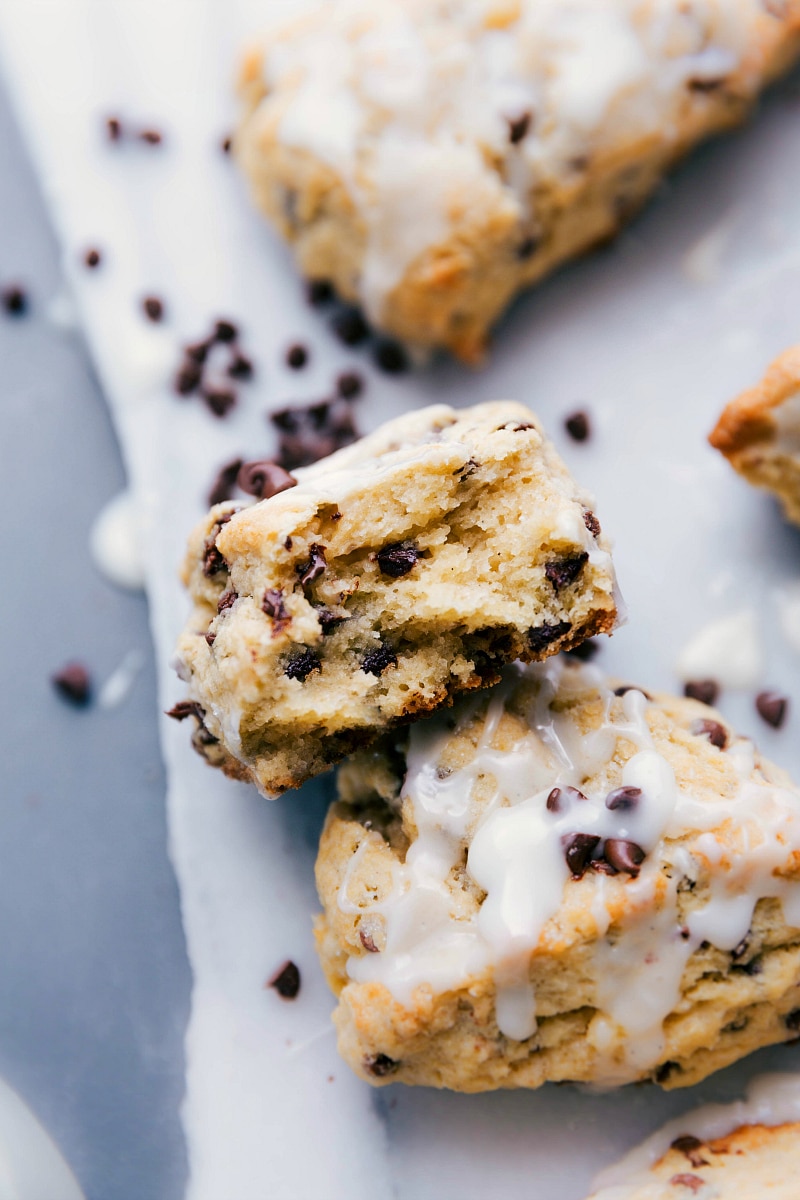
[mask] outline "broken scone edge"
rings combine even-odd
[[[179,670],[202,714],[193,742],[209,761],[237,778],[251,779],[269,797],[296,786],[392,728],[451,702],[456,693],[491,685],[508,661],[539,659],[613,628],[617,618],[616,584],[605,541],[587,495],[576,486],[529,410],[513,402],[492,402],[459,412],[440,405],[394,420],[354,445],[296,473],[299,486],[239,511],[230,503],[215,507],[192,536],[183,574],[196,606],[178,646]],[[399,550],[413,556],[411,567],[384,559]]]

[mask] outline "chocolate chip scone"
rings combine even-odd
[[[669,1089],[694,1083],[760,1046],[797,1039],[800,1022],[800,789],[733,732],[715,711],[694,700],[655,695],[609,682],[599,670],[560,659],[509,670],[496,690],[463,700],[453,711],[387,737],[340,769],[340,794],[324,829],[316,871],[323,910],[317,933],[322,965],[339,1002],[335,1016],[342,1056],[369,1083],[406,1082],[473,1092],[572,1080],[607,1085],[650,1079]]]
[[[743,393],[725,408],[709,438],[712,445],[722,452],[735,469],[753,485],[773,492],[779,498],[788,519],[800,525],[800,347],[794,347],[781,354],[770,366],[761,382],[755,387]]]
[[[195,744],[207,757],[272,796],[298,785],[397,723],[408,721],[449,702],[456,693],[493,684],[509,661],[540,659],[613,627],[617,614],[612,563],[588,494],[578,488],[531,413],[519,404],[497,401],[460,412],[438,405],[388,423],[370,436],[291,476],[278,470],[278,485],[287,489],[240,511],[232,504],[217,505],[192,535],[184,575],[196,607],[178,646],[180,672],[189,684],[189,698],[174,715],[197,718]]]
[[[563,262],[610,238],[646,200],[670,165],[699,141],[744,119],[763,85],[794,62],[800,51],[800,0],[490,0],[338,0],[272,33],[246,59],[242,82],[244,112],[234,152],[250,180],[256,203],[292,246],[304,276],[331,281],[341,296],[362,306],[373,324],[417,347],[445,347],[467,362],[481,360],[489,330],[513,296]]]

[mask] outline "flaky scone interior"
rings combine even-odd
[[[668,1088],[690,1085],[760,1046],[797,1038],[800,1027],[800,792],[783,772],[762,759],[750,741],[737,737],[715,711],[691,699],[656,696],[610,682],[593,666],[572,664],[562,657],[543,664],[508,669],[501,684],[358,755],[340,770],[340,797],[325,826],[316,875],[323,908],[317,931],[322,965],[339,1002],[335,1015],[341,1054],[357,1073],[374,1084],[396,1080],[472,1092],[504,1087],[536,1087],[549,1080],[612,1085],[650,1079]]]
[[[241,510],[228,503],[214,508],[192,535],[184,571],[195,608],[178,646],[179,671],[186,680],[196,727],[195,745],[210,759],[272,796],[300,784],[391,727],[449,703],[457,693],[492,685],[509,661],[540,659],[614,627],[618,615],[612,561],[589,496],[576,485],[532,414],[520,404],[496,401],[459,412],[438,405],[390,422],[363,440],[296,474],[289,489]]]

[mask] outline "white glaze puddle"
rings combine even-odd
[[[99,513],[90,531],[90,548],[95,565],[109,581],[120,587],[132,590],[141,590],[144,586],[145,578],[140,514],[135,499],[130,490],[126,490],[113,498]]]
[[[710,678],[715,679],[721,686],[733,689],[751,689],[761,681],[764,668],[764,657],[760,630],[756,613],[751,610],[743,610],[730,616],[717,619],[702,627],[681,650],[676,663],[676,674],[685,681]]]
[[[55,1144],[33,1113],[14,1090],[4,1081],[0,1079],[0,1200],[86,1200],[81,1189]]]

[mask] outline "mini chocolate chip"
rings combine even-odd
[[[637,807],[642,798],[642,789],[634,786],[622,786],[612,790],[608,795],[605,804],[608,809],[614,811],[631,811]]]
[[[91,679],[87,668],[79,662],[70,662],[52,676],[52,683],[61,696],[77,706],[85,706],[89,703],[91,696]]]
[[[307,648],[300,653],[288,659],[283,668],[284,673],[288,678],[304,682],[312,672],[321,670],[321,663],[319,657],[315,651]]]
[[[580,443],[586,441],[590,438],[592,430],[589,416],[584,410],[579,410],[566,417],[564,421],[565,428],[570,437],[575,441]]]
[[[184,347],[184,353],[186,358],[198,364],[203,364],[206,360],[209,352],[210,344],[208,340],[201,340],[194,343],[189,344]]]
[[[176,703],[171,709],[166,711],[165,715],[180,722],[193,715],[198,721],[203,722],[205,716],[205,712],[199,702],[192,700],[184,700]]]
[[[236,380],[246,381],[252,379],[254,374],[254,367],[252,361],[246,356],[237,350],[234,354],[227,368],[226,372],[229,377]]]
[[[556,624],[544,623],[540,626],[529,629],[526,636],[531,653],[536,654],[540,653],[550,645],[564,636],[573,628],[569,622],[561,622]]]
[[[587,662],[595,658],[601,648],[600,644],[596,641],[589,639],[565,652],[567,656],[578,661]]]
[[[512,145],[517,144],[524,139],[530,128],[532,117],[531,111],[526,111],[513,118],[506,118],[509,129],[509,140]]]
[[[238,598],[238,594],[234,590],[230,590],[223,593],[218,600],[217,609],[218,613],[222,613],[230,609]]]
[[[145,143],[152,146],[157,146],[161,144],[163,140],[163,136],[161,132],[156,129],[149,128],[140,131],[138,135],[139,139]]]
[[[578,789],[572,786],[567,786],[563,787],[554,787],[550,792],[547,798],[546,807],[551,812],[562,812],[566,806],[565,802],[586,801],[587,797]]]
[[[586,528],[595,538],[601,535],[601,525],[595,514],[589,510],[584,510],[583,514],[583,520]]]
[[[561,838],[565,858],[573,879],[577,880],[583,877],[591,859],[592,854],[600,842],[600,836],[583,833],[568,834]]]
[[[369,335],[369,327],[360,310],[356,307],[348,306],[336,313],[331,321],[331,328],[336,337],[344,344],[348,346],[354,346],[364,342]]]
[[[379,950],[370,934],[368,934],[363,930],[359,930],[359,937],[362,945],[365,950],[370,953],[378,953]]]
[[[719,685],[714,679],[704,679],[702,680],[688,681],[684,686],[684,695],[688,698],[694,699],[706,705],[711,706],[715,703],[719,693]]]
[[[788,707],[788,699],[777,692],[771,691],[765,691],[758,694],[756,698],[756,708],[762,719],[774,728],[778,729],[784,724]]]
[[[235,458],[220,468],[208,494],[208,503],[211,507],[230,499],[235,489],[238,475],[243,463],[242,458]]]
[[[364,1066],[367,1071],[374,1076],[379,1077],[384,1077],[397,1071],[401,1064],[382,1053],[374,1055],[364,1058]]]
[[[588,552],[585,551],[545,564],[545,576],[557,591],[569,586],[575,582],[588,560]]]
[[[211,577],[223,571],[227,570],[227,563],[219,550],[214,543],[209,539],[206,543],[204,553],[202,566],[203,574],[207,577]]]
[[[266,986],[274,989],[282,999],[294,1000],[300,992],[301,978],[299,969],[291,960],[287,960],[276,972],[268,982]]]
[[[692,1173],[682,1173],[674,1175],[670,1178],[669,1183],[672,1186],[678,1186],[688,1188],[694,1193],[704,1186],[704,1182],[702,1178]]]
[[[348,400],[354,399],[362,393],[364,386],[364,382],[362,377],[356,372],[342,372],[337,378],[336,382],[337,392],[343,399]]]
[[[413,542],[407,541],[385,546],[378,552],[376,556],[379,567],[382,573],[396,579],[407,575],[415,566],[419,557],[419,551]]]
[[[96,248],[89,248],[84,255],[84,262],[87,267],[91,269],[95,269],[99,266],[102,260],[101,252]]]
[[[232,389],[217,387],[204,387],[201,392],[202,398],[206,405],[213,415],[219,418],[224,418],[235,407],[237,400],[236,392]]]
[[[517,260],[525,261],[534,255],[539,245],[539,240],[532,236],[528,236],[517,246],[516,253]]]
[[[307,561],[297,566],[296,570],[301,587],[305,588],[315,581],[324,573],[326,566],[325,547],[315,543],[309,546],[309,557]]]
[[[285,606],[283,592],[277,589],[266,589],[262,602],[262,611],[275,621],[283,625],[291,619]]]
[[[28,299],[26,294],[22,287],[15,284],[4,286],[0,294],[0,302],[6,313],[12,316],[21,316],[27,311],[28,305]]]
[[[280,432],[277,461],[288,470],[308,465],[355,441],[357,434],[349,404],[339,399],[283,409],[270,414],[269,420]]]
[[[626,839],[607,838],[604,845],[604,859],[619,872],[625,873],[635,878],[639,873],[641,865],[645,858],[645,852],[639,845]]]
[[[202,367],[195,359],[187,358],[180,366],[174,381],[174,389],[180,396],[187,396],[196,391],[200,384],[202,377]]]
[[[207,632],[203,635],[205,640],[209,647],[213,646],[216,639],[216,633],[212,632]]]
[[[686,1134],[678,1137],[671,1142],[670,1148],[686,1156],[693,1167],[698,1167],[704,1165],[708,1165],[701,1153],[698,1153],[704,1145],[702,1141],[693,1135]]]
[[[316,609],[316,613],[322,633],[326,635],[347,618],[340,616],[330,610],[324,608]]]
[[[719,723],[715,721],[707,719],[699,719],[692,722],[690,727],[690,731],[693,735],[700,736],[707,736],[712,745],[721,750],[725,749],[728,740],[727,733],[723,726]]]
[[[373,354],[376,366],[386,374],[403,374],[409,369],[409,361],[405,350],[401,344],[391,339],[382,338],[376,343]]]
[[[306,297],[309,304],[313,307],[320,307],[329,303],[334,299],[334,291],[330,282],[326,280],[308,280],[306,284]]]
[[[142,302],[142,307],[147,318],[152,322],[157,323],[161,321],[164,315],[164,306],[162,300],[155,296],[147,296]]]
[[[366,654],[361,663],[361,671],[378,677],[390,666],[397,665],[398,660],[396,655],[386,644],[382,644]]]
[[[309,355],[306,347],[299,342],[290,346],[286,352],[285,359],[288,366],[293,369],[302,369],[307,364]]]
[[[221,139],[220,146],[223,153],[227,155],[232,151],[233,139],[231,135],[226,135]]]
[[[253,496],[260,501],[274,496],[297,485],[296,478],[276,463],[269,460],[262,460],[243,464],[238,472],[237,481],[238,487],[247,494]]]
[[[121,139],[123,131],[120,119],[112,116],[106,119],[105,126],[107,135],[110,141],[116,142]]]
[[[213,337],[218,343],[227,344],[234,342],[238,336],[238,327],[232,322],[225,319],[220,319],[215,322]]]

